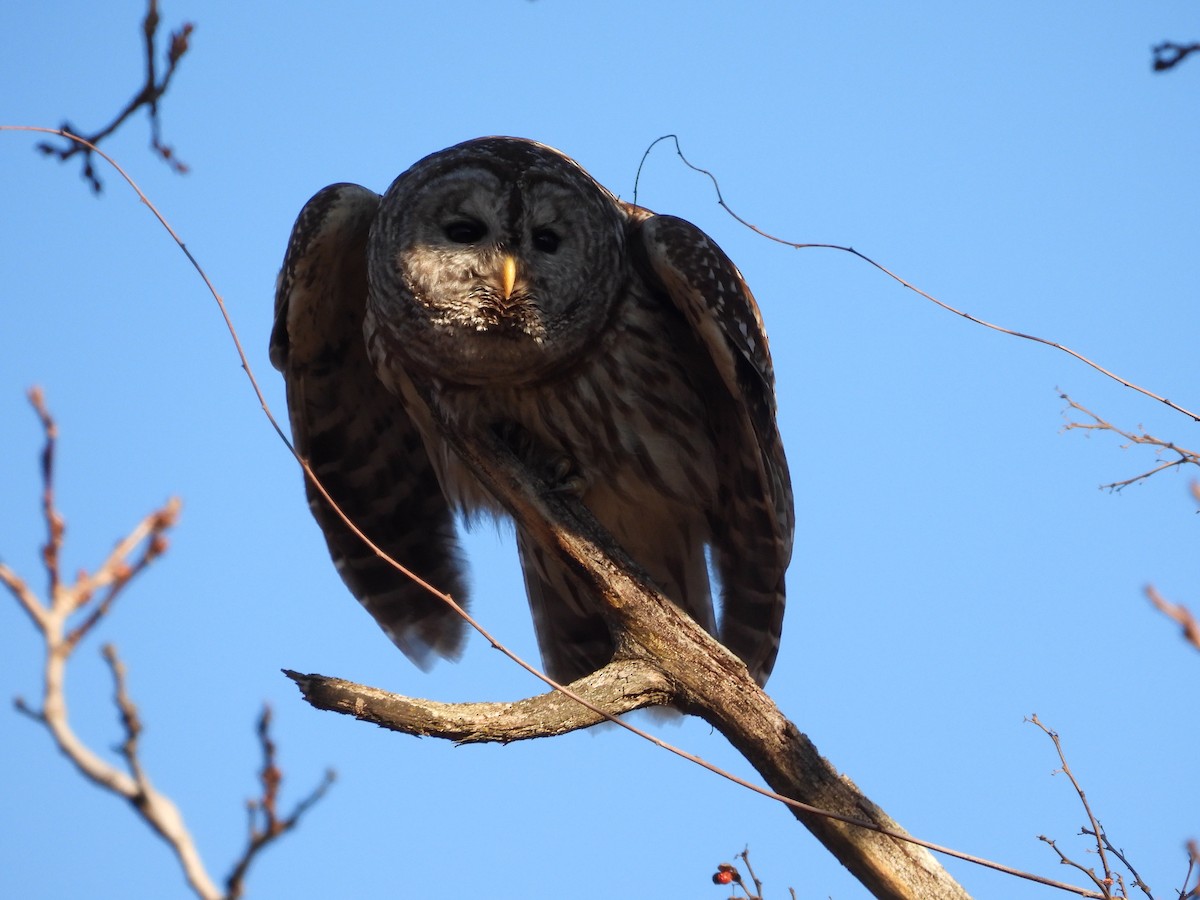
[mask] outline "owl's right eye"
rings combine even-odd
[[[450,241],[460,244],[472,244],[481,240],[487,233],[487,227],[482,223],[473,219],[459,219],[445,225],[443,230],[445,235]]]

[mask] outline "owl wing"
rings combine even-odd
[[[785,602],[784,574],[791,557],[794,527],[794,511],[790,476],[776,421],[773,365],[759,308],[737,268],[711,238],[689,222],[623,203],[630,220],[635,263],[683,315],[714,366],[724,393],[712,399],[712,422],[718,449],[719,503],[709,514],[715,562],[721,580],[723,601],[720,634],[721,641],[743,659],[760,684],[770,673],[777,653]]]
[[[284,374],[294,444],[341,509],[382,550],[433,585],[464,602],[464,582],[453,518],[419,435],[403,406],[380,382],[367,356],[363,325],[368,292],[366,244],[381,198],[357,184],[336,184],[322,189],[304,206],[293,229],[277,285],[274,324],[270,344],[271,363]],[[423,669],[432,663],[431,653],[453,658],[461,652],[464,635],[463,622],[449,607],[380,558],[352,533],[306,479],[306,490],[311,511],[323,531],[334,563],[349,589],[400,649]]]

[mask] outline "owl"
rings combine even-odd
[[[270,359],[284,376],[294,444],[339,506],[379,547],[423,579],[464,603],[467,590],[455,527],[475,515],[504,512],[443,439],[437,416],[467,435],[489,429],[560,490],[571,490],[670,599],[744,661],[753,677],[764,684],[778,654],[794,525],[792,487],[777,425],[773,370],[760,312],[740,273],[714,241],[691,223],[620,201],[566,155],[529,139],[486,136],[431,154],[400,175],[382,196],[354,184],[335,184],[320,191],[303,207],[292,232],[277,287]],[[309,485],[308,502],[345,584],[396,645],[420,666],[461,653],[465,626],[450,608],[368,550]],[[602,668],[615,651],[599,597],[518,527],[516,538],[527,595],[546,672],[562,683]]]

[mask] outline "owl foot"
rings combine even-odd
[[[523,426],[509,422],[495,426],[495,433],[524,464],[542,476],[548,483],[552,493],[569,493],[581,498],[589,485],[589,481],[578,469],[572,457],[565,453],[551,450],[543,445]]]
[[[550,472],[551,490],[556,493],[566,493],[581,498],[589,486],[589,481],[577,468],[573,460],[567,454],[555,454],[550,461]]]

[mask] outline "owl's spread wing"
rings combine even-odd
[[[380,199],[374,192],[353,184],[336,184],[319,191],[303,208],[294,227],[278,282],[270,350],[271,361],[284,374],[291,425],[296,447],[345,514],[386,553],[435,586],[463,602],[465,590],[453,518],[416,429],[401,404],[379,381],[368,357],[362,329],[368,293],[366,244]],[[432,663],[431,653],[453,658],[462,651],[463,622],[443,603],[374,554],[343,522],[305,479],[310,508],[323,531],[335,565],[350,590],[400,649],[423,669]]]
[[[684,317],[715,368],[726,394],[713,399],[713,424],[719,452],[720,504],[711,517],[716,564],[723,587],[722,641],[744,660],[760,683],[770,673],[778,648],[785,602],[784,573],[791,557],[794,526],[794,510],[790,478],[775,415],[774,374],[761,312],[737,268],[711,238],[690,222],[623,204],[630,221],[635,257]]]

